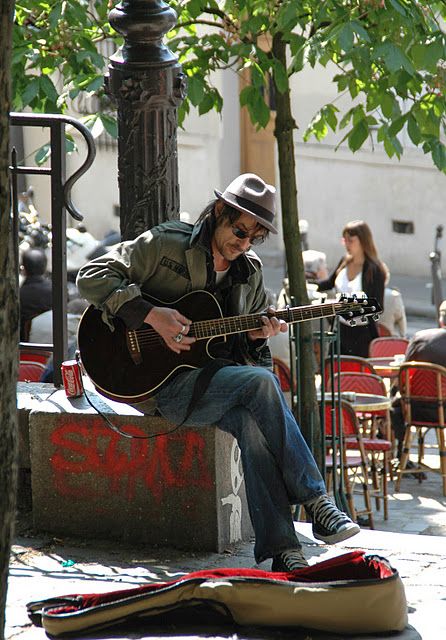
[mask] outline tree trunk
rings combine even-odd
[[[0,448],[0,617],[0,639],[4,640],[6,594],[11,541],[15,516],[15,502],[17,478],[17,423],[16,400],[18,317],[17,266],[14,261],[9,184],[8,178],[9,154],[10,69],[11,59],[11,41],[13,18],[13,0],[3,0],[0,7],[0,193],[0,364],[0,407],[1,425]]]
[[[278,148],[281,199],[283,232],[288,272],[290,296],[294,297],[298,305],[309,304],[306,286],[305,273],[301,249],[301,241],[298,222],[298,207],[293,132],[297,127],[292,115],[289,90],[283,93],[276,91],[276,117],[274,134],[277,140]],[[310,322],[300,323],[300,375],[297,381],[297,390],[301,408],[300,419],[301,430],[315,457],[320,468],[321,466],[321,440],[314,379],[315,374],[313,348],[312,327]],[[286,44],[279,33],[273,36],[273,54],[286,67]]]

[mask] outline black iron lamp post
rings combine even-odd
[[[116,101],[118,110],[118,159],[121,235],[123,240],[131,239],[160,222],[179,217],[179,196],[177,150],[177,109],[186,94],[186,81],[176,57],[163,43],[163,36],[176,25],[176,12],[161,0],[124,0],[109,13],[110,25],[126,39],[124,45],[111,57],[107,82],[108,91]]]

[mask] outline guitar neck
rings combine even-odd
[[[190,328],[188,335],[201,339],[228,335],[255,330],[263,326],[262,318],[266,313],[253,314],[221,318],[217,319],[193,322]],[[274,317],[284,321],[289,324],[335,316],[341,309],[345,309],[346,305],[340,302],[334,303],[287,308],[275,311]]]

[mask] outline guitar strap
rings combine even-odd
[[[191,398],[183,420],[177,426],[182,426],[190,416],[200,398],[203,396],[209,385],[214,375],[222,368],[226,366],[237,366],[237,363],[231,360],[223,358],[215,358],[202,368],[196,379]]]

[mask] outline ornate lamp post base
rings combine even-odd
[[[125,43],[110,60],[107,88],[116,101],[118,110],[118,171],[119,175],[121,236],[123,240],[132,239],[144,231],[167,219],[178,218],[179,206],[178,165],[177,158],[177,109],[186,94],[186,83],[184,74],[174,55],[162,42],[163,37],[176,23],[176,12],[161,0],[125,0],[110,12],[109,19],[113,28],[124,36]]]

